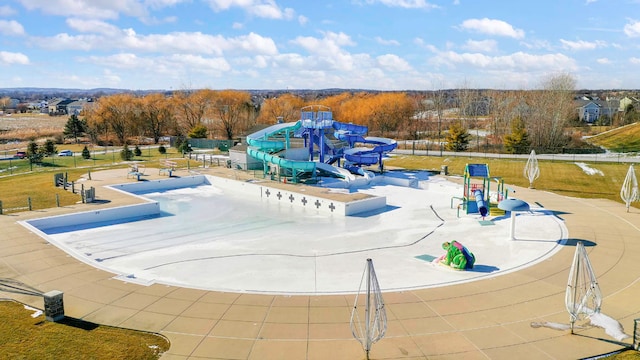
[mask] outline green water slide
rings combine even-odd
[[[247,136],[247,143],[249,146],[246,151],[250,156],[266,163],[270,163],[275,164],[282,168],[291,169],[294,176],[301,172],[311,172],[315,175],[316,166],[316,162],[306,161],[292,160],[281,157],[273,153],[289,148],[289,140],[293,133],[302,126],[301,121],[290,123],[284,123],[276,124],[254,133]]]

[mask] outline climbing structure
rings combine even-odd
[[[504,215],[504,211],[497,208],[497,204],[508,196],[508,190],[505,188],[503,179],[499,177],[490,177],[489,167],[488,164],[467,164],[464,173],[464,183],[462,205],[468,214],[479,214],[483,217],[490,215]],[[490,186],[492,181],[497,182],[497,188],[492,197]]]

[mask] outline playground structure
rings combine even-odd
[[[491,177],[488,164],[468,164],[465,166],[464,177],[463,198],[457,198],[463,201],[460,205],[467,214],[480,214],[483,218],[489,215],[503,215],[506,213],[497,207],[498,203],[508,197],[508,188],[505,187],[503,178],[497,177]],[[497,182],[497,188],[493,198],[490,185],[492,181]]]
[[[367,176],[362,166],[378,165],[379,170],[383,173],[383,159],[387,153],[398,147],[396,141],[392,139],[365,136],[368,131],[367,126],[343,123],[334,120],[330,108],[320,105],[311,105],[301,109],[301,119],[295,122],[278,123],[247,136],[248,155],[263,162],[264,174],[277,172],[279,176],[284,176],[285,181],[299,182],[304,178],[316,179],[318,175],[346,179],[352,178],[356,175]],[[292,138],[302,138],[305,142],[302,148],[292,147]]]

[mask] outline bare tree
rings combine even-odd
[[[163,94],[158,93],[145,96],[141,102],[141,110],[140,117],[142,130],[147,134],[154,139],[154,144],[158,143],[161,136],[166,134],[167,130],[171,127],[174,120],[169,103]]]
[[[212,110],[220,121],[220,126],[227,139],[231,140],[235,137],[241,128],[243,123],[247,122],[246,104],[251,103],[250,94],[247,92],[231,90],[224,90],[217,93],[215,105]]]
[[[528,117],[521,117],[526,120],[527,128],[530,137],[531,143],[534,148],[538,148],[547,149],[551,151],[557,151],[568,143],[568,138],[565,132],[566,125],[574,111],[573,98],[576,81],[570,74],[559,74],[547,78],[542,81],[541,90],[531,91],[528,94],[528,104],[531,109]]]

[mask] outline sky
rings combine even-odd
[[[113,88],[141,90],[234,89],[238,90],[301,89],[435,90],[452,88],[535,89],[551,77],[568,74],[574,77],[577,89],[638,89],[640,82],[640,0],[548,0],[526,1],[489,0],[95,0],[3,0],[0,4],[0,87]]]

